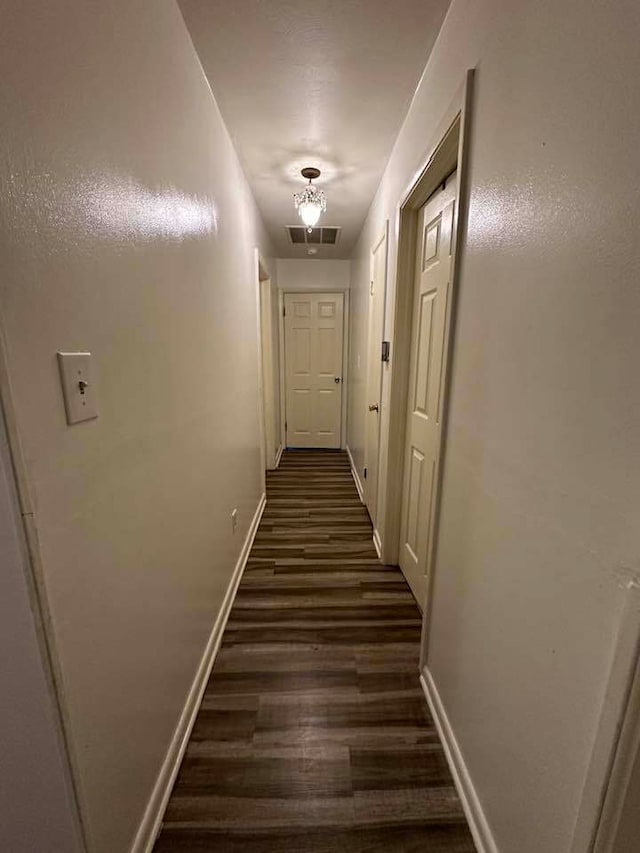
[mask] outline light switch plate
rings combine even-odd
[[[96,391],[91,369],[91,354],[86,352],[76,353],[57,352],[58,360],[68,425],[97,418],[98,414],[96,395]]]

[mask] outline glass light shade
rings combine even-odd
[[[312,202],[307,202],[299,205],[299,213],[302,220],[309,228],[314,227],[319,220],[322,209],[320,204]]]
[[[312,184],[311,179],[305,188],[299,192],[294,194],[294,204],[299,213],[302,220],[309,229],[313,228],[317,223],[322,212],[326,211],[326,198],[322,190]]]

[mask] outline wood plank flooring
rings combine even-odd
[[[370,520],[356,493],[346,453],[338,451],[285,451],[279,469],[267,475],[268,502],[165,816],[154,853],[220,853],[283,851],[290,853],[473,853],[475,848],[417,677],[421,616],[400,570],[381,565],[373,546]]]

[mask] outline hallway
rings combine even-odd
[[[330,853],[638,853],[640,849],[640,247],[640,114],[634,81],[640,76],[640,4],[469,0],[156,0],[152,3],[8,0],[0,17],[1,115],[0,442],[0,853],[195,853],[206,850]]]
[[[373,547],[370,520],[358,497],[345,452],[285,451],[279,469],[268,473],[266,507],[165,816],[155,853],[234,851],[392,852],[473,853],[475,848],[417,677],[421,617],[400,570],[381,565]]]

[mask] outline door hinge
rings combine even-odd
[[[364,467],[363,470],[363,477],[366,481],[367,477],[367,467]]]
[[[283,317],[286,317],[286,306],[283,306]]]
[[[286,432],[288,428],[287,421],[285,421],[285,426],[284,424],[285,429],[285,433]]]

